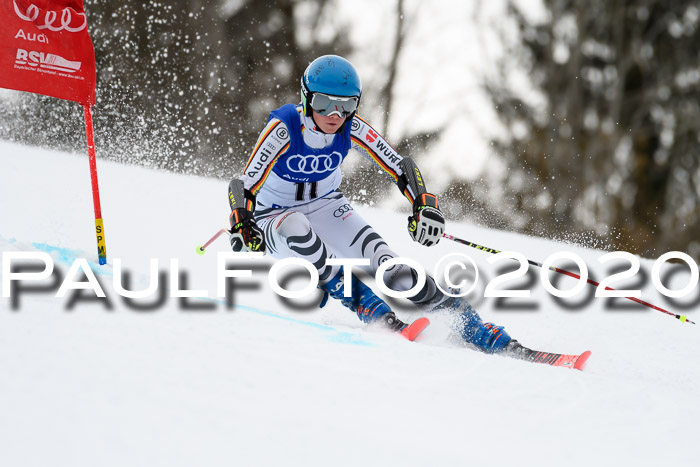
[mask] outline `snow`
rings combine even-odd
[[[578,309],[560,304],[542,288],[537,268],[531,285],[517,279],[508,284],[532,289],[531,297],[505,300],[512,310],[483,297],[484,286],[506,263],[488,263],[494,256],[445,240],[433,248],[416,247],[404,231],[405,215],[374,208],[355,206],[400,253],[420,261],[430,272],[441,257],[456,251],[475,259],[482,277],[471,299],[485,319],[504,325],[510,334],[532,348],[569,353],[591,350],[593,354],[584,372],[544,366],[474,352],[445,342],[446,317],[435,316],[422,341],[411,343],[378,329],[369,329],[336,302],[317,310],[318,295],[292,307],[270,291],[267,282],[268,258],[257,266],[252,278],[235,289],[233,309],[216,297],[217,253],[227,251],[227,241],[217,240],[202,257],[194,249],[227,223],[226,182],[98,161],[109,266],[97,267],[87,158],[0,142],[1,252],[47,252],[55,262],[60,280],[76,258],[87,258],[107,295],[110,306],[87,290],[56,299],[54,290],[39,292],[20,291],[17,307],[8,297],[0,300],[0,466],[294,465],[516,465],[521,466],[698,465],[689,438],[699,417],[700,347],[697,328],[650,309],[608,310],[604,299],[584,298],[591,287],[571,301],[586,303]],[[177,259],[188,289],[209,290],[209,300],[164,297],[163,303],[139,310],[116,294],[113,286],[115,257],[131,272],[134,289],[148,286],[149,258],[155,258],[167,278],[169,259]],[[449,233],[492,248],[518,251],[537,262],[560,250],[578,254],[599,280],[608,273],[597,260],[605,252],[463,224],[449,223]],[[697,299],[685,299],[685,311],[657,293],[650,280],[634,280],[627,286],[642,289],[642,299],[697,320]],[[687,272],[672,276],[672,288],[681,289],[687,282]],[[397,302],[398,315],[409,321],[419,315]],[[575,285],[571,278],[552,281],[563,289]],[[641,260],[648,279],[653,260]],[[159,290],[174,290],[166,281]]]

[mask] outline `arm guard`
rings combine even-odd
[[[248,190],[244,188],[244,182],[239,179],[233,179],[230,183],[228,189],[229,204],[232,211],[242,208],[250,212],[254,212],[256,206],[255,201],[256,198],[254,194]]]
[[[414,241],[426,246],[431,246],[438,243],[444,232],[445,223],[443,215],[439,209],[436,195],[427,192],[421,173],[413,160],[409,158],[405,158],[400,161],[399,166],[403,172],[398,181],[399,188],[412,203],[413,207],[413,215],[408,217],[408,228],[409,234]]]
[[[410,157],[404,157],[399,163],[402,173],[399,177],[397,182],[400,190],[412,203],[421,195],[427,192],[422,176],[415,162]]]
[[[249,251],[256,251],[265,252],[266,246],[263,233],[255,222],[253,215],[253,211],[255,207],[255,197],[249,191],[244,189],[244,182],[239,179],[235,179],[230,182],[228,192],[229,200],[229,204],[232,210],[229,218],[231,227],[229,239],[234,252]]]

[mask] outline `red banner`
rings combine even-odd
[[[94,48],[87,29],[87,22],[82,0],[0,0],[0,87],[36,93],[77,102],[84,105],[95,104],[95,88],[96,78]]]

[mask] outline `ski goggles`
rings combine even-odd
[[[313,110],[323,116],[330,116],[336,114],[345,119],[358,109],[357,108],[359,99],[353,96],[347,97],[333,96],[321,93],[313,93],[310,105]]]

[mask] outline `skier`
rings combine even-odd
[[[312,61],[301,78],[301,105],[288,104],[272,111],[240,178],[234,178],[229,185],[229,201],[232,208],[230,238],[233,251],[268,251],[274,258],[297,257],[306,259],[318,269],[320,288],[326,293],[322,306],[330,295],[355,312],[362,321],[369,323],[378,322],[399,333],[408,328],[371,289],[353,275],[351,285],[352,297],[344,298],[344,275],[341,266],[326,265],[326,259],[337,257],[370,259],[369,270],[374,274],[381,263],[397,256],[382,237],[360,216],[339,189],[342,177],[340,167],[350,148],[354,148],[372,160],[389,176],[412,205],[413,214],[408,218],[408,232],[413,240],[428,247],[438,243],[444,231],[444,219],[435,196],[427,191],[417,166],[410,158],[400,156],[375,129],[356,113],[361,98],[362,88],[358,73],[349,61],[337,55],[324,55]],[[483,321],[464,299],[450,297],[442,293],[430,276],[425,284],[410,300],[427,311],[456,310],[459,314],[457,330],[464,342],[488,353],[501,353],[513,340],[501,327]],[[398,264],[384,272],[384,283],[394,291],[407,291],[417,284],[416,273],[408,266]]]

